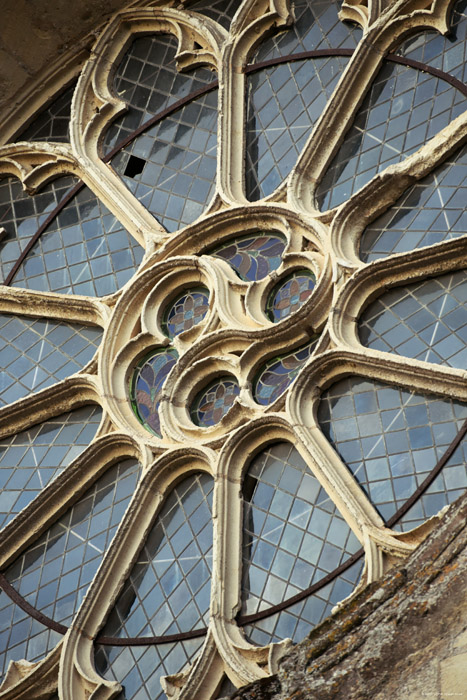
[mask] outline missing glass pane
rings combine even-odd
[[[128,176],[133,178],[142,173],[147,162],[143,159],[133,155],[131,155],[126,166],[124,173],[125,176]]]

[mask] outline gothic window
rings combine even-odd
[[[92,696],[122,700],[216,700],[276,670],[277,659],[359,590],[409,554],[439,522],[439,512],[466,490],[467,388],[466,176],[467,92],[464,76],[467,25],[466,0],[379,5],[356,0],[135,2],[108,21],[74,82],[58,80],[35,114],[19,105],[16,133],[0,149],[0,606],[0,698],[41,697],[82,700]]]

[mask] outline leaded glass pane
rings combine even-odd
[[[69,142],[69,135],[68,130],[70,118],[71,104],[76,83],[74,83],[63,92],[44,110],[40,113],[24,131],[22,131],[16,141],[36,141]]]
[[[34,391],[38,391],[81,370],[93,357],[102,337],[102,330],[95,327],[16,316],[8,314],[0,314],[0,405],[5,405],[25,396]]]
[[[163,385],[171,369],[176,363],[178,355],[175,350],[158,349],[152,352],[141,361],[135,369],[131,382],[130,395],[133,409],[138,419],[147,430],[161,438],[160,423],[158,412]]]
[[[112,159],[112,165],[132,192],[169,232],[173,232],[198,218],[214,194],[217,165],[217,90],[194,100],[179,110],[170,115],[136,138]]]
[[[7,594],[0,590],[0,683],[6,674],[10,661],[19,661],[23,659],[32,662],[40,661],[62,639],[62,635],[46,627],[31,617],[18,606],[14,604]]]
[[[101,634],[105,637],[128,638],[162,636],[188,632],[206,627],[208,623],[212,562],[212,502],[213,478],[206,474],[188,476],[170,492],[155,523],[150,531],[147,539]]]
[[[282,236],[265,232],[258,232],[253,235],[232,239],[220,246],[210,250],[209,254],[227,261],[232,268],[236,271],[240,278],[246,281],[256,281],[262,279],[278,268],[282,260],[282,255],[286,246],[286,242]]]
[[[241,0],[196,0],[187,5],[190,10],[198,12],[216,21],[228,31],[233,18],[241,3]]]
[[[467,0],[459,0],[455,3],[451,14],[450,31],[446,36],[431,32],[427,32],[409,39],[398,49],[397,53],[408,58],[419,61],[450,74],[463,82],[467,82],[467,67],[466,56],[467,34]]]
[[[230,680],[227,676],[224,676],[220,687],[216,695],[215,700],[226,700],[236,691],[236,687]]]
[[[308,633],[331,613],[334,606],[352,593],[360,579],[364,563],[362,558],[316,592],[310,595],[304,600],[290,606],[284,610],[242,627],[249,641],[259,646],[263,646],[289,638],[294,642],[298,642],[305,638]]]
[[[172,338],[200,323],[203,319],[209,310],[209,290],[204,287],[197,287],[185,291],[173,301],[164,313],[164,319],[162,325],[164,331],[168,337]]]
[[[103,149],[105,154],[152,117],[193,92],[202,88],[213,80],[213,73],[205,68],[197,68],[187,73],[179,73],[174,62],[179,41],[172,35],[164,34],[156,34],[137,38],[133,42],[117,68],[114,79],[113,90],[129,107],[128,111],[115,120],[106,134]]]
[[[310,50],[340,48],[355,48],[361,36],[361,29],[356,25],[341,22],[338,17],[341,6],[340,0],[296,0],[292,3],[295,19],[290,29],[284,31],[268,39],[261,44],[254,60],[258,62]]]
[[[246,140],[246,179],[247,195],[250,200],[257,200],[272,193],[290,173],[311,132],[313,126],[321,115],[348,60],[344,58],[332,57],[331,58],[311,59],[264,69],[251,75],[248,79],[247,123]]]
[[[362,235],[360,255],[363,261],[368,262],[396,253],[404,252],[436,243],[463,235],[467,232],[467,214],[465,207],[467,192],[467,149],[463,148],[455,157],[451,158],[426,177],[408,189],[396,203],[367,227]]]
[[[362,343],[368,347],[426,361],[465,369],[467,365],[467,274],[464,270],[403,287],[396,288],[382,295],[365,310],[359,321],[359,334]]]
[[[9,566],[4,573],[8,581],[28,603],[53,620],[66,626],[70,624],[103,557],[124,515],[137,483],[140,467],[134,459],[126,459],[109,468],[77,502]]]
[[[195,658],[203,643],[204,639],[196,639],[157,645],[117,647],[98,645],[95,657],[96,670],[103,676],[110,680],[117,680],[123,687],[123,692],[117,696],[114,700],[161,700],[167,698],[161,687],[161,677],[178,673]]]
[[[143,248],[132,238],[105,206],[87,187],[83,187],[63,208],[45,230],[20,267],[12,282],[12,286],[46,291],[101,296],[113,293],[123,286],[135,272],[141,262],[144,252]]]
[[[318,342],[319,337],[315,336],[307,345],[279,357],[271,358],[260,371],[254,383],[253,390],[253,395],[256,402],[262,405],[268,405],[272,403],[281,396],[294,380],[311,355]]]
[[[317,480],[311,473],[297,450],[290,443],[275,443],[253,460],[244,480],[243,597],[242,615],[252,614],[278,604],[297,594],[326,576],[342,564],[360,548],[360,544],[335,506]]]
[[[17,434],[0,441],[0,526],[1,528],[29,503],[42,489],[48,483],[77,457],[92,441],[101,421],[102,408],[94,406],[86,406],[47,420]]]
[[[208,427],[217,424],[230,409],[240,392],[240,388],[235,378],[229,375],[219,378],[202,390],[195,399],[190,410],[190,416],[195,424],[202,427]]]
[[[336,383],[322,394],[318,412],[318,419],[324,433],[341,457],[384,520],[388,521],[417,489],[441,459],[467,417],[467,405],[448,399],[443,399],[430,395],[422,395],[378,382],[352,377]]]
[[[355,120],[317,190],[317,200],[321,209],[328,209],[339,205],[368,182],[373,176],[390,165],[399,162],[413,153],[466,109],[467,103],[465,96],[446,81],[410,67],[387,62],[381,69],[356,116]]]
[[[268,299],[266,307],[266,312],[269,318],[274,322],[278,322],[298,310],[307,300],[311,294],[316,284],[316,279],[314,274],[307,270],[299,270],[289,275],[274,287]]]
[[[44,186],[37,195],[31,196],[24,191],[20,181],[12,177],[0,179],[0,229],[4,227],[5,231],[0,237],[0,257],[1,281],[5,282],[21,252],[25,249],[31,238],[65,195],[76,184],[77,180],[70,176],[60,178]]]

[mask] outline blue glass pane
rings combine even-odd
[[[316,122],[321,115],[330,96],[349,59],[337,58],[310,59],[272,67],[253,74],[248,79],[248,89],[246,147],[246,179],[247,195],[250,200],[257,200],[272,193],[290,173]]]
[[[282,236],[265,232],[257,232],[256,234],[232,239],[221,246],[210,250],[209,254],[227,261],[232,268],[237,272],[240,278],[249,281],[256,281],[262,279],[280,266],[286,243]]]
[[[203,319],[209,310],[209,290],[203,287],[198,287],[186,291],[181,295],[169,306],[164,315],[164,320],[162,324],[164,331],[168,337],[172,338],[200,323]]]
[[[161,437],[158,409],[163,385],[167,376],[172,368],[176,363],[178,356],[175,350],[157,349],[144,358],[135,369],[131,383],[130,396],[135,413],[142,424],[149,432]]]
[[[322,579],[342,564],[360,548],[360,544],[330,498],[309,470],[297,450],[289,443],[276,443],[258,455],[251,464],[244,480],[243,595],[242,615],[253,614],[278,604],[299,593]],[[302,602],[295,610],[295,624],[299,622],[297,610],[306,606]]]
[[[322,394],[318,415],[319,422],[324,433],[385,521],[389,520],[416,490],[441,459],[467,417],[467,405],[453,400],[421,395],[374,381],[364,380],[358,377],[353,377],[338,382]]]
[[[102,417],[102,408],[93,406],[87,406],[50,419],[33,427],[0,441],[0,526],[1,528],[29,503],[42,489],[48,483],[76,458],[90,444],[96,433]]]
[[[188,632],[206,627],[208,623],[212,564],[212,502],[213,480],[209,475],[201,474],[188,476],[170,492],[155,523],[152,528],[120,595],[101,633],[105,637],[131,638],[161,636]]]
[[[270,359],[260,371],[257,378],[254,383],[253,392],[255,401],[262,405],[269,405],[279,398],[287,388],[294,380],[311,355],[317,344],[319,337],[315,336],[310,343],[298,349],[276,358]]]
[[[396,288],[382,295],[365,310],[359,321],[359,332],[362,343],[368,347],[426,361],[465,369],[467,365],[467,272],[460,271],[402,287]]]
[[[38,115],[32,122],[15,140],[22,141],[69,142],[69,136],[68,129],[69,125],[72,100],[76,83],[75,82],[58,96],[54,100],[51,104]]]
[[[427,176],[408,189],[396,203],[367,227],[362,235],[360,255],[363,261],[368,262],[391,255],[430,245],[463,235],[467,232],[467,214],[465,207],[467,192],[467,150],[464,148]]]
[[[375,175],[390,165],[401,161],[419,148],[467,108],[467,100],[461,92],[445,81],[410,67],[386,62],[378,74],[338,152],[333,160],[317,190],[317,199],[321,209],[328,209],[339,205],[368,182]]]
[[[273,289],[266,305],[266,313],[273,322],[278,322],[298,310],[307,300],[315,287],[316,281],[315,275],[307,270],[301,270],[293,273],[280,282]]]
[[[333,48],[355,48],[362,34],[361,30],[357,25],[341,22],[338,17],[341,6],[340,0],[295,0],[292,4],[295,20],[291,27],[261,43],[255,57],[255,62],[258,62],[305,51]]]
[[[205,68],[197,68],[187,73],[181,73],[176,69],[175,56],[179,42],[173,35],[163,34],[154,34],[147,36],[139,37],[134,40],[116,70],[112,89],[128,106],[128,111],[115,120],[106,134],[103,149],[105,155],[115,146],[149,119],[188,95],[214,80],[213,72]]]
[[[82,370],[93,357],[102,337],[102,329],[75,324],[34,319],[7,314],[0,314],[0,405],[5,405],[25,396],[34,391],[38,391]]]
[[[140,468],[134,460],[127,459],[110,467],[76,503],[9,566],[4,573],[5,577],[27,602],[50,618],[66,626],[70,624],[82,600],[123,517],[136,486]],[[5,610],[5,616],[11,613]]]
[[[132,192],[169,232],[173,232],[198,218],[214,194],[217,168],[217,90],[193,101],[164,119],[135,139],[112,159],[112,164]]]
[[[12,286],[46,291],[101,296],[113,293],[122,287],[136,271],[145,251],[122,227],[120,223],[87,187],[83,187],[73,199],[67,203],[55,219],[51,222],[30,252],[16,274]]]
[[[202,427],[208,427],[217,424],[230,409],[240,392],[240,388],[236,380],[230,376],[226,376],[218,379],[206,388],[196,397],[190,410],[190,414],[194,423]]]
[[[195,11],[207,16],[216,21],[228,31],[232,20],[235,13],[241,4],[241,0],[194,0],[196,1],[185,4],[189,10]]]

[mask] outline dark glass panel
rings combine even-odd
[[[65,195],[77,182],[76,178],[70,176],[57,179],[43,187],[37,195],[31,196],[24,191],[20,181],[12,177],[0,179],[0,229],[4,227],[5,231],[0,237],[0,256],[1,282],[5,281],[14,264],[35,233]]]
[[[368,262],[396,253],[404,252],[461,236],[467,232],[467,214],[465,207],[467,192],[467,149],[464,148],[456,155],[448,160],[427,176],[408,189],[396,203],[367,227],[362,235],[360,255],[363,261]]]
[[[48,483],[76,458],[92,441],[101,421],[102,408],[94,406],[86,406],[48,420],[10,437],[0,441],[0,526],[1,528],[29,503],[42,489]]]
[[[355,48],[362,34],[361,29],[356,25],[341,22],[338,17],[341,6],[340,0],[296,0],[291,3],[294,13],[295,21],[290,28],[262,42],[255,56],[255,63],[295,53],[319,49],[340,48]]]
[[[212,559],[212,502],[213,480],[209,475],[199,474],[187,477],[170,492],[155,523],[152,528],[120,595],[101,633],[105,637],[127,638],[160,636],[188,632],[206,627],[208,623],[210,598]]]
[[[14,141],[36,141],[69,142],[69,128],[71,105],[72,100],[76,83],[74,83],[58,96],[46,109],[39,113],[32,122]]]
[[[243,596],[242,615],[253,614],[278,604],[297,594],[325,577],[343,563],[360,548],[360,544],[335,506],[317,480],[310,472],[297,450],[290,443],[275,443],[257,456],[250,465],[244,481]],[[300,620],[298,610],[306,607],[306,603],[301,603],[294,609],[296,625]],[[307,607],[307,616],[312,615]],[[318,605],[318,610],[322,611],[322,605]],[[323,595],[330,597],[329,591]]]
[[[205,68],[197,68],[187,73],[178,72],[175,62],[178,41],[174,36],[166,34],[155,34],[137,38],[133,41],[117,69],[114,76],[113,90],[129,107],[128,111],[115,120],[106,134],[103,150],[105,155],[116,145],[149,119],[191,93],[202,88],[214,79],[213,73]]]
[[[347,63],[348,59],[337,57],[310,59],[281,65],[264,69],[249,76],[248,87],[246,149],[246,179],[247,195],[250,200],[257,200],[272,193],[290,173],[312,130],[315,123],[321,115]]]
[[[465,369],[467,365],[467,273],[463,270],[406,286],[393,289],[381,296],[366,309],[359,320],[359,331],[361,342],[368,347],[426,361]]]
[[[173,301],[166,310],[164,314],[164,319],[162,325],[164,331],[168,337],[172,338],[200,323],[204,318],[209,310],[209,290],[204,287],[197,287],[185,291]]]
[[[72,200],[68,202],[46,229],[38,241],[29,253],[16,274],[11,286],[47,291],[101,296],[113,293],[122,287],[136,271],[145,251],[127,232],[109,211],[87,187],[83,187]]]
[[[220,246],[210,250],[209,254],[227,261],[232,268],[236,271],[240,278],[246,281],[256,281],[262,279],[280,266],[286,245],[285,239],[280,235],[267,232],[257,232],[254,234],[232,239]]]
[[[214,194],[217,168],[217,90],[196,99],[164,119],[135,139],[112,159],[112,164],[130,190],[170,233],[198,218]]]
[[[236,691],[236,687],[230,680],[227,676],[224,676],[220,687],[216,695],[215,700],[225,700],[231,696]]]
[[[229,30],[231,22],[242,1],[240,0],[196,0],[186,5],[189,10],[198,12],[216,21],[227,30]]]
[[[246,637],[254,644],[262,646],[288,638],[297,643],[306,637],[310,631],[331,614],[333,607],[351,594],[360,580],[364,563],[362,558],[330,582],[304,600],[290,606],[284,610],[247,625],[243,627]]]
[[[139,464],[130,458],[120,462],[109,468],[81,498],[58,520],[30,546],[22,554],[4,573],[5,577],[27,602],[50,618],[66,626],[70,624],[123,517],[135,489],[139,473]]]
[[[445,81],[410,67],[387,62],[383,65],[356,116],[355,120],[317,190],[317,200],[321,209],[328,209],[337,206],[370,181],[372,177],[390,165],[397,163],[413,153],[466,109],[465,95]]]
[[[311,294],[316,284],[316,279],[314,274],[307,270],[300,270],[294,272],[276,285],[269,296],[266,307],[266,312],[269,318],[274,322],[278,322],[287,317],[301,307],[307,300]]]
[[[194,423],[202,427],[208,427],[217,424],[230,409],[240,392],[240,388],[235,378],[228,375],[217,379],[200,392],[194,401],[190,413],[191,417]]]
[[[131,381],[130,396],[134,412],[144,427],[156,436],[161,437],[158,409],[163,385],[167,376],[172,368],[176,363],[178,355],[175,350],[158,349],[152,352],[141,361],[136,367]]]
[[[282,395],[287,388],[294,380],[311,355],[317,344],[319,337],[315,336],[310,343],[279,357],[271,358],[260,371],[254,383],[253,391],[253,395],[256,402],[262,405],[268,405],[272,403]]]
[[[336,383],[322,394],[318,415],[319,422],[324,433],[341,457],[384,520],[389,520],[416,490],[441,459],[467,417],[467,406],[457,401],[419,394],[358,377],[352,377]],[[435,509],[430,515],[435,514],[440,509],[434,505]]]
[[[96,327],[24,317],[0,313],[0,405],[8,404],[27,395],[33,391],[38,391],[83,369],[93,357],[102,337],[102,330]]]

